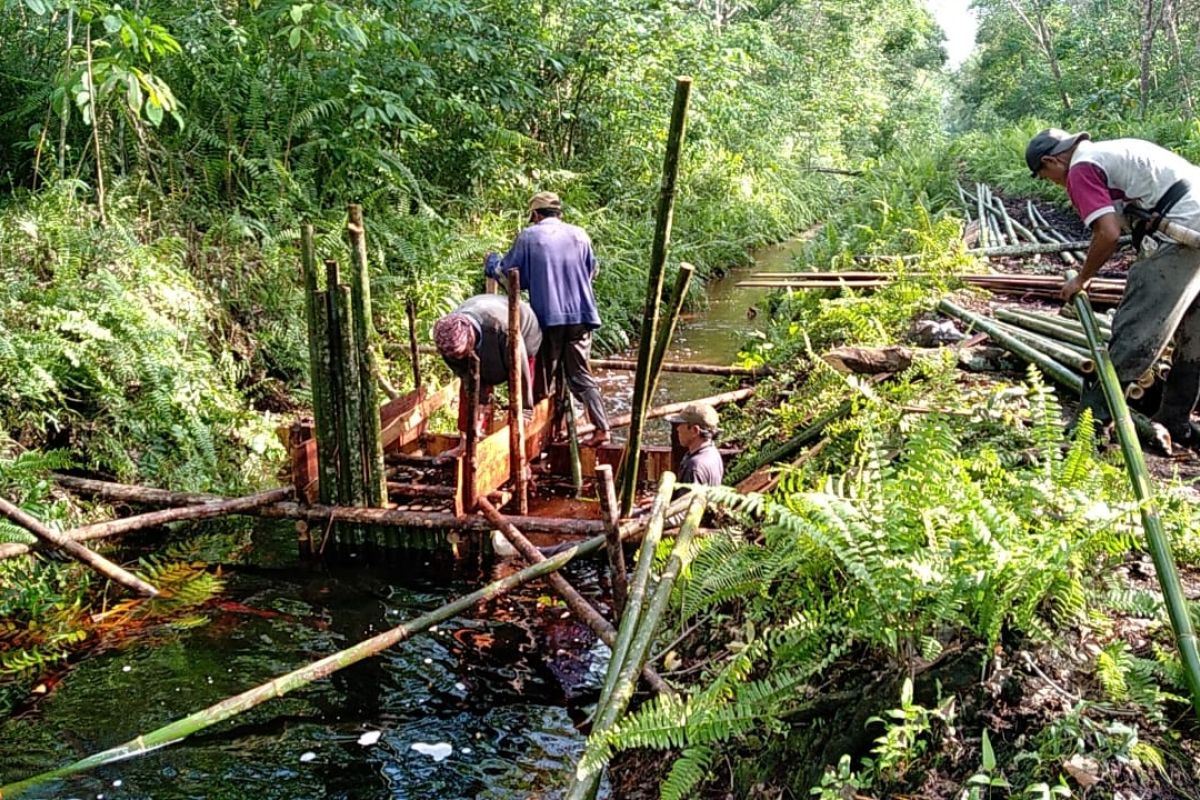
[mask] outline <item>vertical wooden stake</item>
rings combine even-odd
[[[406,302],[406,313],[407,317],[410,348],[410,358],[414,384],[414,390],[418,392],[422,389],[422,378],[419,357],[418,339],[416,330],[417,322],[416,303],[415,298],[410,297]]]
[[[612,466],[605,464],[596,466],[597,489],[602,512],[602,518],[605,524],[606,545],[612,588],[614,621],[619,620],[624,611],[628,590],[627,574],[618,523],[619,512]]]
[[[509,290],[508,339],[510,369],[508,393],[509,397],[510,467],[512,483],[516,496],[519,515],[528,514],[528,488],[526,476],[526,462],[523,406],[523,365],[527,362],[522,332],[519,271],[515,269],[508,273]]]
[[[480,366],[478,356],[472,351],[468,359],[468,375],[466,383],[466,396],[468,408],[468,420],[462,464],[462,498],[464,514],[475,510],[476,505],[475,488],[476,464],[478,436],[478,413],[480,388],[479,379]]]
[[[361,205],[351,203],[348,207],[349,222],[347,228],[353,267],[351,271],[351,305],[353,312],[353,332],[356,349],[353,357],[357,362],[359,403],[361,410],[359,418],[359,435],[365,472],[363,479],[364,500],[369,507],[381,507],[386,498],[385,473],[380,432],[377,381],[383,377],[374,353],[376,338],[372,321],[370,285],[365,230]]]
[[[348,459],[346,420],[347,386],[346,363],[348,356],[343,352],[340,332],[341,328],[338,298],[338,289],[340,285],[340,270],[336,260],[325,260],[326,278],[326,321],[328,361],[330,368],[330,408],[333,419],[335,442],[334,452],[337,474],[336,502],[342,505],[351,505],[352,490],[351,485],[352,476]]]
[[[677,177],[691,88],[691,77],[677,77],[674,103],[666,148],[648,280],[646,299],[638,351],[638,368],[635,380],[630,430],[620,472],[619,487],[622,517],[631,513],[636,493],[639,457],[646,410],[649,406],[650,371],[652,351],[656,339],[666,260],[670,237]]]

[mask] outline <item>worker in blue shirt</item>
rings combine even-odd
[[[589,236],[582,228],[561,221],[562,203],[557,193],[539,192],[532,197],[528,206],[530,225],[522,230],[504,258],[490,252],[484,262],[487,276],[503,280],[503,274],[513,269],[520,270],[521,288],[529,290],[529,300],[541,326],[542,340],[535,378],[535,397],[539,399],[551,393],[561,362],[570,392],[583,403],[595,431],[583,444],[594,446],[610,440],[610,425],[602,402],[598,385],[591,373],[589,362],[593,331],[601,325],[592,285],[598,266]]]

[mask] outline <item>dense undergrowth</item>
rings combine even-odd
[[[710,631],[666,658],[700,675],[684,698],[653,700],[593,747],[668,749],[678,754],[661,787],[663,798],[692,797],[707,780],[743,796],[875,796],[986,797],[1085,794],[1094,783],[1106,795],[1131,788],[1155,796],[1194,796],[1200,783],[1184,682],[1156,583],[1130,578],[1144,545],[1137,510],[1118,454],[1100,452],[1088,426],[1074,440],[1065,436],[1060,400],[1034,369],[1021,379],[963,382],[952,358],[925,360],[882,384],[835,372],[818,355],[833,344],[883,345],[906,340],[909,325],[955,287],[953,273],[973,266],[963,251],[947,161],[968,149],[982,159],[1002,152],[1021,167],[1014,132],[957,142],[954,152],[912,154],[867,172],[854,201],[833,217],[801,258],[811,268],[848,267],[855,252],[921,252],[917,270],[943,277],[898,282],[874,293],[802,292],[778,297],[770,334],[746,347],[744,359],[780,370],[767,414],[759,407],[729,421],[736,435],[765,449],[847,402],[849,411],[797,465],[779,465],[780,484],[767,497],[716,488],[709,496],[733,517],[728,528],[704,541],[688,581],[676,593],[676,630]],[[1165,521],[1178,560],[1188,570],[1200,566],[1199,514],[1192,489],[1173,483],[1160,489]]]

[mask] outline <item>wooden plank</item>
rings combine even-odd
[[[429,417],[456,397],[459,391],[459,382],[456,378],[427,396],[425,388],[385,404],[381,409],[381,441],[384,449],[399,449],[416,440],[424,433]]]
[[[476,497],[485,497],[509,481],[511,464],[509,431],[506,426],[479,441],[476,450],[474,490]],[[532,418],[526,424],[525,449],[527,460],[540,453],[549,434],[552,414],[552,403],[550,398],[545,398],[534,407]],[[459,471],[459,487],[463,486],[461,469]]]
[[[299,420],[290,425],[288,442],[291,456],[291,472],[295,496],[301,503],[312,503],[317,500],[318,478],[318,459],[313,424],[310,420]]]

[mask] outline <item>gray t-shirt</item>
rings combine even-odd
[[[679,483],[695,483],[703,485],[716,486],[722,484],[724,473],[724,465],[723,460],[713,441],[706,441],[697,451],[687,453],[681,461],[678,479]]]

